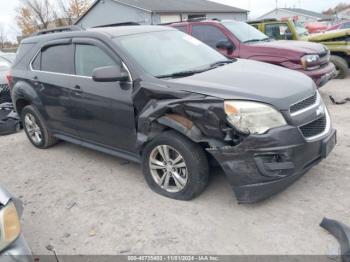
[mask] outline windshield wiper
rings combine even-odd
[[[265,38],[261,39],[251,39],[243,42],[245,43],[249,43],[258,42],[267,41],[270,39],[268,38]]]
[[[178,72],[170,74],[155,76],[158,78],[174,78],[185,77],[190,76],[208,71],[222,65],[229,64],[233,63],[233,60],[221,60],[223,61],[218,61],[214,63],[210,64],[208,68],[206,68],[199,70],[191,70]]]
[[[214,63],[213,62],[210,66],[211,68],[224,65],[226,64],[230,64],[233,63],[233,60],[221,60],[223,61],[218,61]]]
[[[160,78],[172,78],[185,77],[194,75],[200,73],[204,72],[206,70],[190,70],[188,71],[183,71],[170,74],[163,75],[157,76],[155,77]]]

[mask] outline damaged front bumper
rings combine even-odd
[[[270,130],[266,135],[251,135],[238,145],[234,147],[214,148],[206,149],[219,163],[223,169],[234,191],[239,203],[252,203],[264,200],[283,190],[296,181],[314,166],[329,155],[336,145],[336,130],[332,129],[329,133],[318,140],[310,142],[305,140],[298,127],[287,126]]]

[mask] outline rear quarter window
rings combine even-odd
[[[34,43],[28,43],[24,44],[21,44],[18,50],[17,51],[16,57],[13,64],[16,65],[21,62],[21,61],[32,49],[36,44]]]

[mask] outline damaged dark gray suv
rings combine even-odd
[[[223,169],[240,203],[251,203],[266,199],[290,185],[323,159],[327,157],[336,144],[336,132],[332,127],[328,111],[312,80],[303,74],[268,64],[246,60],[229,60],[208,46],[186,34],[171,28],[156,26],[120,26],[79,30],[75,28],[70,31],[55,33],[43,32],[22,42],[17,58],[8,77],[12,91],[13,102],[22,119],[26,134],[33,145],[41,149],[46,149],[63,140],[141,163],[147,183],[155,192],[174,199],[189,200],[199,195],[208,184],[210,164],[217,162]]]

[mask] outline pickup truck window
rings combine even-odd
[[[223,25],[229,30],[230,30],[237,39],[244,43],[250,43],[263,41],[267,41],[269,38],[264,34],[258,30],[254,27],[246,23],[242,22],[235,22],[231,21],[229,22],[222,22]]]
[[[213,26],[207,25],[196,25],[192,26],[192,35],[196,38],[200,40],[210,46],[214,48],[217,46],[218,42],[223,41],[229,41],[228,39],[223,32],[219,29]]]
[[[285,23],[277,23],[275,24],[266,24],[265,27],[265,31],[266,35],[273,39],[278,40],[284,40],[286,39],[286,35],[291,32],[287,24]]]

